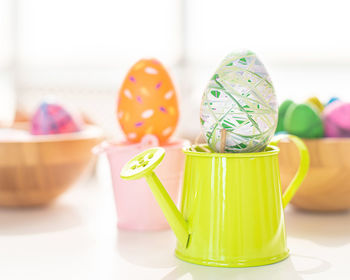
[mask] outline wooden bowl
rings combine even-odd
[[[308,210],[321,211],[340,211],[350,209],[350,138],[324,138],[320,139],[303,139],[308,148],[310,155],[310,168],[306,178],[297,192],[291,202],[295,207]],[[280,148],[279,160],[282,188],[285,189],[295,174],[299,163],[299,156],[296,147],[290,142],[280,142],[279,146]]]
[[[4,139],[0,140],[0,206],[32,206],[48,204],[56,198],[71,186],[72,186],[93,159],[92,148],[99,143],[102,139],[103,134],[101,129],[95,126],[87,126],[82,132],[54,135],[36,136],[28,135],[24,137],[7,140]]]

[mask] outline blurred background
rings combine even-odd
[[[16,106],[30,112],[34,110],[44,96],[53,94],[83,111],[93,120],[104,127],[110,135],[116,138],[123,138],[115,117],[115,106],[118,90],[129,68],[139,59],[145,57],[157,57],[168,69],[178,91],[182,115],[177,135],[191,137],[199,133],[198,113],[202,91],[221,60],[233,49],[249,48],[257,53],[269,71],[275,86],[279,102],[289,97],[301,101],[312,95],[316,95],[323,101],[334,95],[346,99],[350,90],[348,79],[350,72],[350,38],[347,33],[350,23],[348,1],[336,0],[331,1],[303,0],[286,1],[270,0],[233,1],[229,0],[147,0],[110,1],[104,0],[0,0],[0,118],[2,122],[9,122],[13,119]],[[198,131],[189,131],[189,122],[193,122]]]

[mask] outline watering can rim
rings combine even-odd
[[[280,150],[277,146],[273,145],[268,145],[265,149],[264,151],[251,153],[219,153],[213,152],[197,151],[189,150],[194,146],[209,146],[206,144],[196,144],[198,145],[193,145],[189,147],[185,147],[183,148],[183,152],[187,155],[202,157],[206,157],[211,158],[215,157],[226,158],[246,158],[267,157],[273,155],[277,155],[280,151]]]

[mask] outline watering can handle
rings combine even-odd
[[[308,150],[306,146],[303,141],[299,138],[293,135],[283,134],[285,135],[281,135],[275,136],[272,140],[270,144],[277,146],[281,140],[286,138],[293,142],[297,147],[299,151],[300,159],[299,167],[294,177],[285,191],[282,198],[283,202],[283,208],[285,208],[292,198],[300,186],[308,171],[310,162]]]

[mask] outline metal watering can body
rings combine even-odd
[[[283,196],[281,192],[278,158],[279,149],[275,146],[280,139],[276,139],[263,152],[255,153],[242,153],[238,154],[197,152],[189,149],[183,149],[186,156],[180,213],[153,171],[162,159],[164,153],[160,148],[151,149],[140,154],[128,163],[122,171],[121,176],[126,179],[134,179],[145,177],[155,197],[163,211],[178,240],[176,251],[176,256],[181,259],[193,263],[212,266],[235,267],[243,267],[263,265],[278,262],[288,257],[283,209],[290,200],[308,171],[309,159],[307,149],[301,140],[294,136],[288,136],[298,147],[301,157],[299,170]]]

